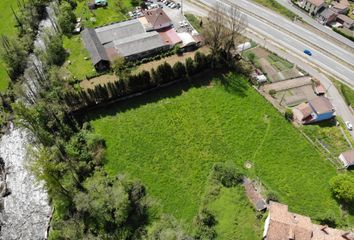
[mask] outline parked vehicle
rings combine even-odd
[[[346,121],[345,124],[348,130],[351,131],[352,131],[353,128],[351,123],[349,122],[351,121]]]
[[[312,56],[312,52],[310,50],[306,49],[305,48],[304,52],[306,55],[311,56]]]

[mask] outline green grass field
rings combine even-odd
[[[275,0],[253,0],[253,1],[270,9],[288,18],[293,19],[295,18],[296,14],[294,14],[294,13],[283,6]]]
[[[127,19],[128,16],[123,14],[116,10],[116,7],[113,0],[107,0],[108,4],[108,6],[104,8],[98,8],[94,10],[89,10],[87,6],[87,1],[78,2],[78,5],[75,11],[76,16],[82,19],[84,26],[89,27],[95,27],[100,26],[111,23],[116,22],[123,21],[121,20]],[[123,0],[124,4],[124,5],[127,9],[131,9],[131,5],[130,0]],[[90,21],[91,17],[95,19],[95,21]]]
[[[64,37],[63,41],[63,45],[69,54],[68,59],[66,60],[70,61],[70,64],[65,64],[65,68],[67,68],[75,78],[80,79],[84,79],[86,75],[88,75],[94,71],[94,67],[90,59],[90,56],[83,43],[80,37],[81,36],[74,36],[70,37]],[[87,59],[89,60],[85,60],[85,57],[89,58]]]
[[[218,239],[227,240],[248,240],[261,239],[261,231],[263,223],[257,219],[255,212],[245,194],[244,186],[237,186],[232,188],[221,188],[220,194],[216,200],[209,204],[209,208],[215,215],[217,220],[217,224],[215,227],[217,233]]]
[[[158,92],[168,95],[169,91],[175,93],[174,97],[164,98],[154,103],[154,95],[145,95],[140,98],[95,113],[96,119],[92,120],[95,131],[105,138],[107,145],[107,160],[106,169],[110,174],[127,173],[132,177],[141,179],[153,196],[161,201],[165,212],[170,213],[179,219],[189,223],[197,212],[208,175],[214,162],[233,161],[248,175],[253,178],[257,176],[266,187],[279,193],[281,201],[289,205],[291,211],[315,217],[329,210],[334,211],[339,217],[339,207],[331,195],[328,182],[330,178],[336,174],[335,168],[317,152],[315,148],[264,99],[257,92],[242,81],[237,81],[237,90],[230,92],[219,86],[210,86],[198,88],[176,90],[176,85]],[[242,167],[247,160],[253,163],[253,168],[246,170]],[[144,103],[141,99],[147,99],[153,103]]]
[[[15,20],[12,13],[10,6],[17,10],[17,6],[16,1],[10,0],[3,0],[1,1],[0,2],[0,7],[1,11],[0,16],[0,31],[1,35],[11,36],[10,37],[15,35],[17,30],[15,26]],[[7,74],[6,69],[5,63],[0,58],[0,92],[2,92],[6,90],[9,82],[10,80]]]

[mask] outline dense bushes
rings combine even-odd
[[[232,163],[228,162],[226,163],[218,163],[214,164],[212,172],[213,179],[214,178],[224,186],[227,187],[232,187],[242,182],[243,176],[241,172],[239,172],[237,168]]]
[[[332,30],[345,37],[352,41],[354,41],[354,36],[350,35],[349,35],[338,29],[334,27],[333,29],[332,27]]]

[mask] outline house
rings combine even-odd
[[[341,23],[345,28],[349,29],[353,29],[354,27],[354,20],[351,18],[345,15],[341,14],[339,14],[337,18],[337,22]]]
[[[326,8],[325,10],[320,13],[317,19],[321,24],[326,25],[327,25],[336,20],[338,14],[330,8]]]
[[[103,71],[109,68],[109,59],[106,50],[100,42],[94,29],[92,29],[86,28],[88,29],[83,30],[81,34],[84,44],[90,55],[91,56],[91,60],[94,66],[97,71]]]
[[[156,9],[152,9],[143,11],[144,16],[149,24],[148,28],[150,28],[154,30],[160,30],[162,29],[171,27],[173,25],[171,20],[164,11],[160,8],[154,8]]]
[[[338,229],[331,228],[327,226],[323,225],[313,224],[309,217],[293,213],[288,211],[288,206],[283,204],[271,201],[268,208],[269,210],[269,214],[265,222],[263,237],[264,240],[354,240],[354,233]]]
[[[333,1],[332,4],[332,9],[339,14],[347,14],[347,13],[349,9],[350,4],[349,4],[348,0],[339,0],[337,1]]]
[[[334,109],[328,98],[327,98],[323,96],[318,96],[313,99],[309,101],[307,102],[309,103],[302,103],[293,109],[294,119],[300,123],[303,124],[308,124],[322,121],[330,119],[334,117]]]
[[[254,184],[250,179],[246,178],[245,177],[243,181],[243,185],[245,188],[246,194],[248,198],[253,205],[256,210],[258,211],[262,211],[268,208],[265,201],[260,193],[256,188]]]
[[[317,14],[317,13],[325,4],[324,0],[303,0],[303,1],[300,6],[311,14]]]
[[[100,71],[109,68],[109,62],[114,60],[117,56],[121,56],[129,60],[137,60],[154,55],[171,48],[175,45],[182,42],[178,35],[171,26],[172,25],[171,21],[161,9],[154,9],[145,11],[146,17],[110,24],[100,27],[94,29],[90,28],[85,29],[81,35],[84,43],[91,57],[91,59],[97,71]]]
[[[344,167],[349,168],[354,167],[354,150],[351,150],[344,152],[340,154],[339,158],[340,160],[344,165]]]

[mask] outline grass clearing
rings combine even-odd
[[[112,106],[95,114],[96,119],[92,120],[94,130],[105,138],[107,145],[107,163],[105,167],[110,174],[127,173],[133,177],[138,178],[146,185],[151,195],[161,200],[165,212],[172,214],[180,220],[190,223],[198,210],[209,172],[214,162],[232,161],[248,175],[253,178],[257,176],[266,187],[279,193],[282,202],[288,204],[291,211],[307,215],[314,218],[330,209],[339,217],[339,206],[331,195],[328,182],[336,173],[334,167],[320,155],[318,151],[261,96],[238,76],[233,83],[235,91],[230,92],[219,86],[211,86],[187,89],[175,85],[159,90],[157,94],[171,96],[157,101],[154,92],[116,106]],[[252,171],[247,172],[243,167],[246,160],[253,163]],[[148,104],[146,100],[153,103]]]
[[[82,19],[83,25],[86,27],[96,27],[128,19],[128,16],[123,14],[117,10],[117,8],[113,0],[108,0],[108,5],[105,7],[98,8],[94,10],[90,10],[87,5],[87,1],[83,1],[79,2],[75,11],[76,16]],[[123,3],[124,7],[128,9],[132,7],[130,0],[123,0]],[[91,19],[95,19],[95,21],[91,21]]]
[[[187,14],[189,13],[185,14],[185,16],[190,23],[197,32],[201,33],[203,29],[201,25],[200,26],[201,18],[192,14]]]
[[[73,76],[78,79],[84,79],[86,75],[87,75],[95,71],[94,67],[90,59],[90,56],[81,39],[79,35],[75,35],[77,36],[67,37],[65,36],[63,40],[63,45],[69,54],[69,56],[67,60],[70,61],[70,64],[66,63],[64,67],[69,71],[70,71]],[[86,57],[89,60],[85,60]]]
[[[215,228],[217,233],[218,239],[229,240],[248,240],[261,239],[261,231],[263,223],[258,219],[254,210],[250,204],[245,194],[245,189],[241,186],[235,186],[237,187],[228,188],[222,187],[219,194],[218,198],[211,202],[208,207],[215,215],[218,222]]]
[[[0,16],[0,33],[3,35],[9,36],[11,37],[16,35],[17,30],[15,24],[15,20],[10,6],[12,6],[15,10],[17,9],[17,5],[15,1],[11,0],[4,0],[0,1],[0,9],[2,9]],[[6,66],[2,59],[0,57],[0,92],[2,92],[6,90],[8,86],[10,79],[6,71]]]

